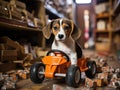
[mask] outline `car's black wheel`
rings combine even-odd
[[[95,61],[88,61],[87,64],[88,70],[85,72],[87,77],[90,78],[94,78],[96,74],[97,68]]]
[[[66,75],[66,83],[67,85],[75,88],[79,86],[81,78],[81,73],[79,68],[80,67],[76,66],[73,65],[69,67],[67,72]]]
[[[30,69],[30,78],[32,82],[37,83],[42,83],[42,81],[43,81],[45,77],[43,73],[45,72],[45,65],[42,63],[36,63],[32,65]]]

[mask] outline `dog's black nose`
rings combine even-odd
[[[59,34],[58,36],[61,40],[64,36],[63,34]]]

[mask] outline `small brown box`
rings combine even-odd
[[[96,85],[100,87],[103,86],[103,79],[95,79],[95,82],[98,84]]]
[[[15,49],[18,50],[18,46],[16,42],[7,37],[2,37],[1,39],[0,37],[0,42],[5,44],[10,47]]]
[[[7,50],[12,50],[10,49],[15,50],[16,50],[18,55],[18,57],[20,57],[25,54],[25,52],[24,47],[17,42],[10,39],[11,38],[6,37],[2,37],[1,39],[0,37],[0,43],[4,43],[6,47]]]
[[[0,59],[2,62],[5,61],[13,60],[17,60],[17,51],[15,50],[0,50]]]

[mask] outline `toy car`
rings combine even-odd
[[[53,79],[58,77],[65,78],[66,83],[68,86],[75,87],[75,88],[79,86],[81,78],[81,72],[85,72],[87,77],[91,78],[95,78],[94,77],[96,73],[96,65],[95,61],[90,61],[89,58],[86,58],[82,57],[78,59],[78,61],[77,65],[71,65],[69,57],[63,52],[59,50],[50,50],[44,58],[43,58],[41,63],[36,63],[31,66],[30,71],[30,77],[31,81],[33,81],[35,83],[43,83],[41,82],[45,79],[43,78],[53,78]],[[51,53],[55,55],[54,56],[52,55],[53,56],[50,55]]]

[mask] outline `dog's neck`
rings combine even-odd
[[[69,48],[73,49],[75,45],[75,41],[70,37],[68,39],[67,37],[64,41],[62,40],[54,40],[52,45],[52,49],[61,48],[61,49],[64,48]]]

